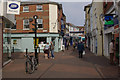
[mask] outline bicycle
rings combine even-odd
[[[29,56],[26,52],[26,55],[24,55],[26,58],[25,66],[26,68],[25,67],[26,73],[32,74],[36,69],[37,71],[37,62],[36,58],[32,55]],[[31,53],[30,52],[30,54],[31,54]]]

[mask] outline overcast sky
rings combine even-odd
[[[64,2],[62,3],[63,7],[63,10],[66,16],[67,22],[71,23],[77,26],[84,26],[85,18],[84,6],[89,4],[91,2]]]
[[[92,0],[50,0],[53,1],[57,1],[63,5],[63,9],[64,13],[66,16],[66,18],[67,22],[71,23],[77,26],[84,26],[85,19],[84,6],[85,6],[91,3]],[[28,0],[22,0],[25,1],[30,1]],[[62,2],[63,1],[65,2]]]

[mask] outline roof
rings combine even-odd
[[[59,3],[47,0],[39,0],[35,1],[35,0],[34,1],[32,0],[30,1],[22,1],[21,4],[23,6],[29,5],[33,5],[37,4],[35,5],[46,4],[51,4],[58,5],[58,9],[62,9],[62,4],[59,4]]]
[[[52,4],[61,5],[59,3],[47,0],[40,0],[34,1],[36,0],[32,0],[30,1],[23,1],[22,0],[21,5],[28,5],[41,4]]]

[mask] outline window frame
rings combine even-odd
[[[43,7],[42,5],[37,5],[36,6],[36,11],[43,11]],[[37,10],[41,7],[42,7],[42,9],[41,10]],[[39,7],[37,6],[41,6]]]
[[[23,21],[23,30],[30,30],[30,26],[29,19],[24,19]],[[25,23],[24,22],[26,20],[28,20],[29,28],[26,28],[24,27]]]
[[[23,12],[29,12],[29,6],[23,6]],[[28,11],[25,11],[25,7],[28,7]]]
[[[37,23],[40,24],[42,24],[42,28],[39,28],[37,24],[38,30],[43,29],[43,19],[39,18],[41,21],[42,19],[41,23],[38,23],[38,19],[37,18]]]

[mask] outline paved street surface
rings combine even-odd
[[[105,57],[99,56],[95,56],[93,53],[89,52],[86,48],[86,53],[82,59],[79,59],[78,56],[77,50],[73,51],[72,47],[71,49],[70,47],[69,50],[67,50],[64,52],[55,53],[55,59],[46,59],[45,61],[43,53],[40,53],[39,56],[39,63],[38,70],[37,70],[32,74],[26,74],[25,71],[25,59],[23,55],[25,53],[15,53],[13,54],[13,58],[12,62],[6,65],[3,69],[3,78],[117,78],[118,76],[118,68],[117,66],[113,66],[109,64],[109,60]]]

